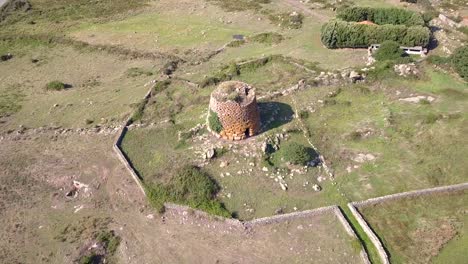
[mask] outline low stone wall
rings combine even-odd
[[[357,220],[376,248],[380,257],[382,262],[386,264],[390,263],[387,253],[382,243],[361,214],[358,212],[357,208],[362,208],[366,206],[373,205],[390,201],[406,198],[412,198],[419,197],[425,195],[441,193],[454,192],[463,190],[468,189],[468,183],[461,183],[461,184],[425,189],[413,191],[394,194],[370,199],[362,201],[349,203],[348,206],[354,216]]]
[[[131,116],[130,119],[129,117],[120,131],[113,146],[113,149],[122,163],[129,172],[136,183],[144,195],[146,196],[146,193],[143,185],[142,180],[130,163],[129,161],[121,149],[120,146],[125,135],[128,130],[128,127],[131,123]],[[150,98],[152,93],[153,88],[150,88],[143,98],[143,100],[146,100]]]
[[[315,209],[298,212],[291,213],[271,216],[269,217],[260,218],[245,222],[244,221],[244,225],[251,227],[253,227],[259,225],[264,225],[274,223],[278,223],[290,220],[297,218],[301,218],[308,217],[316,215],[321,215],[321,214],[333,212],[336,207],[337,206],[329,206],[327,207],[323,207]]]
[[[468,182],[454,185],[445,186],[432,188],[419,190],[400,193],[373,198],[367,200],[356,202],[352,202],[353,206],[358,208],[367,206],[388,201],[397,200],[397,199],[418,197],[424,195],[447,192],[451,192],[463,190],[468,188]]]
[[[372,243],[373,243],[377,250],[380,258],[383,264],[390,264],[389,259],[387,254],[380,240],[369,226],[362,216],[353,205],[354,204],[350,203],[349,202],[348,207],[353,215],[357,220],[359,224],[370,239]]]

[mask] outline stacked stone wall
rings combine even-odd
[[[239,103],[231,100],[224,101],[226,102],[218,101],[212,94],[210,101],[210,110],[216,113],[224,129],[218,134],[223,138],[231,140],[241,140],[247,138],[245,137],[256,135],[260,130],[260,116],[255,94],[248,96],[248,101]]]

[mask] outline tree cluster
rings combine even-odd
[[[345,21],[352,22],[371,21],[376,24],[380,25],[384,25],[389,24],[395,25],[418,26],[416,25],[424,26],[425,24],[422,14],[408,10],[404,9],[396,8],[383,8],[361,7],[348,7],[338,11],[337,18]]]
[[[394,41],[403,46],[428,46],[430,39],[430,31],[427,27],[419,26],[412,26],[408,27],[404,25],[396,25],[386,24],[381,26],[377,25],[360,24],[355,22],[351,22],[336,20],[332,20],[322,26],[321,35],[321,42],[328,48],[366,48],[372,44],[378,44],[388,40]]]

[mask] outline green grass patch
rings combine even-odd
[[[13,114],[17,112],[21,109],[21,103],[24,99],[25,96],[21,90],[19,85],[9,85],[5,90],[1,91],[0,92],[0,117],[8,116]]]
[[[467,257],[462,253],[468,245],[468,227],[468,216],[464,213],[467,209],[468,195],[467,191],[460,192],[429,195],[416,198],[409,198],[362,208],[363,215],[383,241],[384,246],[389,250],[391,263],[464,263]]]

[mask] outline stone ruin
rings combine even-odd
[[[219,137],[230,140],[241,140],[253,136],[259,132],[260,128],[260,116],[255,94],[255,90],[249,85],[245,83],[237,81],[228,81],[222,83],[212,92],[210,100],[209,109],[208,126],[212,132],[216,134]],[[217,120],[218,124],[218,128],[213,130],[213,124],[210,124],[211,120]]]

